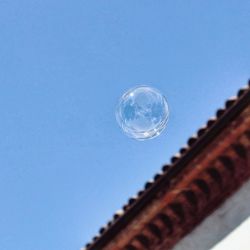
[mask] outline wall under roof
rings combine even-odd
[[[194,250],[192,249],[206,250],[210,249],[230,233],[244,221],[250,216],[250,181],[248,181],[218,209],[208,217],[194,230],[188,235],[181,240],[172,250]]]

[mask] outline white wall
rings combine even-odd
[[[246,220],[231,233],[213,248],[211,249],[214,250],[249,250],[250,248],[250,218],[249,216],[247,220]]]

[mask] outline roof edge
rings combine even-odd
[[[100,236],[93,237],[93,242],[86,245],[85,250],[100,250],[122,230],[147,204],[163,187],[167,187],[171,179],[178,175],[188,164],[196,156],[224,129],[227,125],[231,121],[240,114],[245,107],[250,104],[250,79],[248,82],[248,86],[239,90],[236,98],[228,99],[225,103],[225,109],[218,109],[216,113],[216,118],[208,119],[207,125],[198,130],[197,137],[192,137],[188,139],[188,148],[181,148],[179,154],[171,158],[172,164],[163,166],[163,173],[155,175],[154,182],[146,182],[144,190],[138,193],[138,198],[131,198],[128,202],[128,204],[124,206],[123,213],[115,214],[112,222],[109,222],[107,226],[100,229]]]

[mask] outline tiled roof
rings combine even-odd
[[[218,135],[227,125],[231,121],[248,105],[250,104],[250,79],[246,87],[239,90],[237,96],[227,100],[225,103],[225,107],[217,110],[216,117],[209,119],[206,125],[201,128],[197,131],[197,134],[189,138],[187,142],[187,146],[180,149],[178,153],[171,158],[171,164],[162,166],[162,172],[155,175],[152,181],[146,182],[144,189],[138,192],[135,197],[131,197],[121,210],[115,213],[112,220],[99,230],[99,235],[94,237],[91,243],[88,243],[85,247],[86,250],[94,250],[101,249],[121,230],[141,211],[161,188],[184,169],[188,162],[192,160],[196,155]]]

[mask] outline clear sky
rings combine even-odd
[[[187,140],[200,127],[223,105],[225,99],[235,94],[250,76],[250,1],[180,1],[154,0],[156,1],[84,0],[67,1],[63,0],[0,0],[0,195],[1,199],[0,212],[0,250],[78,250],[96,234],[101,226],[107,222],[115,211],[121,208],[128,198],[136,193]],[[164,133],[156,139],[142,142],[132,140],[123,135],[116,123],[114,112],[119,97],[127,89],[138,84],[148,84],[161,90],[168,99],[170,107],[170,120]]]

